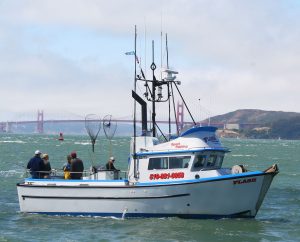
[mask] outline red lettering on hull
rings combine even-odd
[[[184,178],[184,172],[176,172],[172,173],[166,173],[154,174],[150,174],[149,179],[151,180],[168,179],[173,179]]]

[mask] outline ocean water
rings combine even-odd
[[[65,136],[65,141],[59,142],[55,136],[33,135],[0,134],[0,141],[0,241],[240,241],[300,241],[300,141],[270,140],[252,140],[222,139],[223,144],[231,149],[222,166],[230,167],[236,164],[245,164],[249,170],[263,170],[276,162],[279,166],[280,172],[275,178],[255,219],[236,219],[202,220],[171,218],[154,218],[124,219],[93,217],[54,216],[31,214],[23,214],[19,212],[16,183],[22,181],[24,174],[24,168],[36,149],[49,154],[52,168],[61,168],[65,162],[67,154],[75,149],[87,168],[91,165],[105,164],[109,156],[110,144],[102,137],[98,140],[95,148],[96,152],[92,155],[90,141],[87,136]],[[116,158],[116,167],[126,171],[129,152],[129,138],[119,137],[112,140],[112,153]]]

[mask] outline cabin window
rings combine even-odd
[[[185,156],[183,157],[169,157],[169,169],[170,169],[187,168],[189,164],[190,158],[190,156]]]
[[[209,168],[220,168],[222,165],[224,157],[223,155],[211,154],[208,159],[207,162],[206,167]]]
[[[208,168],[213,167],[215,166],[218,156],[216,155],[210,155],[207,161],[207,164],[206,165]]]
[[[195,159],[192,168],[193,171],[199,171],[203,169],[204,170],[216,169],[221,168],[223,162],[224,156],[223,154],[219,153],[213,153],[211,154],[200,154],[195,156]]]
[[[224,156],[218,156],[215,164],[215,167],[220,168],[221,167],[223,162]]]
[[[198,155],[195,157],[195,161],[193,166],[194,170],[199,170],[203,168],[205,164],[205,160],[206,156],[204,155]]]
[[[158,158],[151,158],[149,159],[148,170],[161,169],[168,169],[168,157],[160,157]]]
[[[179,157],[167,157],[151,158],[149,159],[148,170],[161,169],[177,169],[188,168],[191,157],[189,156],[183,156]]]

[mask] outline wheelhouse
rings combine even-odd
[[[197,151],[199,152],[182,153],[172,153],[161,155],[140,155],[138,158],[138,164],[139,178],[140,182],[145,182],[150,181],[171,179],[173,180],[194,179],[196,175],[201,173],[208,172],[212,175],[212,171],[216,171],[222,168],[222,164],[224,159],[225,151]],[[215,175],[218,175],[217,171]],[[201,174],[202,177],[205,174]]]

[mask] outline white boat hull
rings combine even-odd
[[[207,218],[230,217],[255,217],[273,178],[277,173],[250,172],[246,173],[205,179],[192,180],[168,183],[164,182],[152,184],[150,183],[142,183],[135,185],[130,185],[124,181],[114,182],[114,185],[104,182],[99,181],[91,184],[90,181],[80,180],[79,182],[69,181],[49,180],[41,182],[21,183],[17,185],[20,208],[20,212],[52,214],[86,215],[99,216],[132,217],[164,217],[175,216],[189,218]]]

